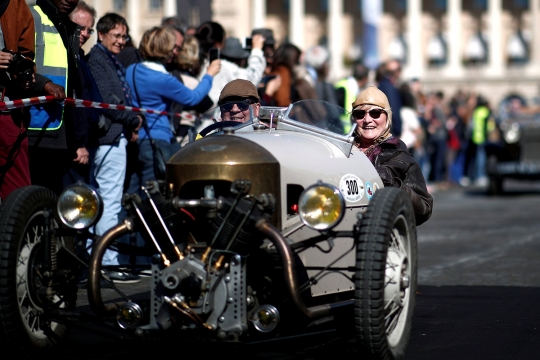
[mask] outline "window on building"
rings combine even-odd
[[[528,41],[522,31],[518,29],[518,31],[511,35],[506,45],[506,50],[508,59],[508,63],[512,65],[523,65],[528,63],[529,59],[529,50]]]
[[[469,38],[466,44],[465,51],[465,64],[474,66],[486,64],[488,59],[488,45],[483,34],[479,31]]]
[[[162,9],[162,0],[150,0],[150,10],[153,11],[158,11]]]
[[[427,47],[427,54],[430,66],[435,67],[441,66],[447,64],[447,43],[442,33],[439,33],[429,39]]]
[[[115,12],[122,12],[125,10],[126,6],[126,0],[114,0],[113,4],[113,8]]]

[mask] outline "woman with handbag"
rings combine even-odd
[[[212,85],[213,78],[220,70],[220,60],[216,60],[211,63],[197,87],[191,90],[176,78],[168,73],[165,67],[182,48],[177,44],[175,30],[168,26],[150,28],[143,36],[139,48],[144,62],[130,65],[127,70],[126,78],[134,94],[134,106],[169,112],[173,102],[191,106],[198,104],[208,93]],[[135,193],[149,180],[164,178],[164,164],[180,147],[174,136],[168,115],[148,114],[144,125],[139,132],[139,152],[137,161],[130,179],[128,192]]]

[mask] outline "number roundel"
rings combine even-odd
[[[339,184],[339,188],[343,196],[347,202],[357,202],[361,200],[364,194],[364,185],[361,179],[357,176],[353,174],[345,174],[341,179]]]

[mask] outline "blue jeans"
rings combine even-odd
[[[128,193],[132,194],[136,193],[140,194],[144,198],[145,196],[140,191],[141,186],[144,186],[147,181],[155,179],[153,164],[153,150],[149,138],[138,139],[138,151],[137,162],[129,180]],[[155,140],[156,144],[161,142],[168,143],[164,141],[160,140]]]
[[[486,177],[486,165],[487,159],[485,147],[485,143],[481,144],[477,144],[477,147],[475,159],[475,175],[474,180],[478,180]]]
[[[119,217],[121,210],[121,200],[123,193],[123,186],[125,178],[126,164],[126,150],[127,140],[122,136],[119,142],[111,145],[101,145],[96,149],[92,149],[91,155],[92,161],[90,173],[90,183],[95,186],[102,197],[104,208],[102,217],[94,227],[94,233],[97,235],[102,235],[111,228],[119,224]],[[102,265],[119,265],[118,256],[118,252],[108,249],[105,254],[102,261]]]
[[[147,196],[139,189],[145,185],[147,181],[155,180],[153,160],[153,151],[151,143],[149,139],[146,137],[138,140],[138,146],[136,150],[139,153],[133,155],[132,159],[136,159],[136,163],[132,165],[133,172],[129,174],[127,194],[139,194],[143,200]],[[147,256],[136,256],[134,260],[122,255],[120,258],[123,263],[128,262],[135,266],[140,265],[147,265],[151,263],[151,257]],[[146,244],[140,233],[136,233],[125,240],[132,245],[142,247]],[[162,140],[153,140],[157,144],[168,144],[170,143]],[[122,216],[126,216],[125,212]]]

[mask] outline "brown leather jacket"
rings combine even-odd
[[[35,31],[33,18],[28,6],[24,0],[11,0],[0,20],[7,49],[16,52],[20,52],[28,58],[34,60],[35,42]]]
[[[392,186],[399,187],[408,193],[412,203],[416,219],[416,225],[420,225],[429,219],[432,213],[433,201],[432,196],[428,193],[426,183],[424,177],[418,164],[410,154],[405,144],[397,138],[391,137],[377,146],[380,148],[375,157],[368,156],[380,173],[379,167],[385,168],[390,171],[393,177],[390,182],[386,181],[382,175],[381,177],[386,186]]]

